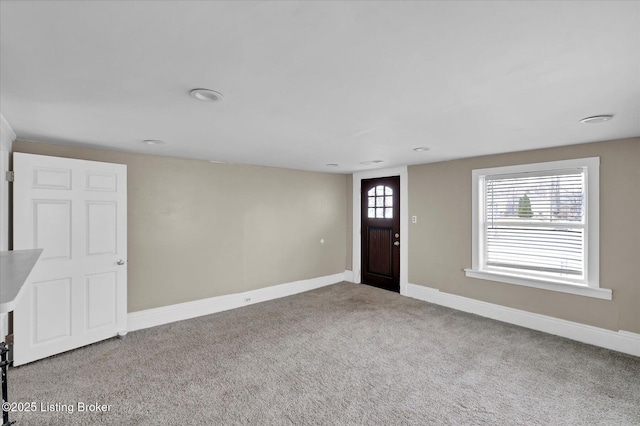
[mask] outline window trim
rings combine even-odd
[[[472,170],[472,267],[464,270],[467,277],[482,279],[592,297],[608,300],[612,300],[612,293],[610,289],[600,288],[599,275],[599,167],[600,161],[599,157],[586,158],[507,166]],[[509,271],[501,271],[489,268],[483,265],[484,254],[483,221],[483,208],[485,201],[484,183],[486,176],[501,174],[510,174],[533,173],[543,171],[569,169],[582,168],[585,172],[586,217],[585,226],[586,235],[585,246],[585,275],[586,285],[555,278],[534,277]]]

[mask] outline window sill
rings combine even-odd
[[[465,273],[467,277],[475,278],[512,284],[543,289],[560,292],[608,300],[612,300],[612,290],[608,289],[591,287],[572,284],[541,280],[493,272],[470,269],[465,269]]]

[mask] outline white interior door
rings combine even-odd
[[[126,166],[122,165],[19,153],[13,153],[13,165],[15,176],[13,195],[13,237],[15,250],[37,248],[44,250],[27,283],[24,295],[14,310],[14,365],[19,365],[102,340],[126,332],[127,288],[127,223]]]

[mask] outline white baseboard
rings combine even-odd
[[[353,271],[349,270],[345,270],[344,273],[344,281],[352,282],[353,284],[354,280],[354,276]]]
[[[127,326],[129,332],[142,329],[228,310],[287,296],[337,283],[345,280],[345,272],[333,275],[287,283],[246,292],[220,296],[156,308],[142,311],[132,312],[127,315]]]
[[[428,287],[412,284],[407,284],[407,296],[462,311],[536,330],[601,347],[640,357],[640,334],[624,331],[613,331],[596,327],[512,308],[447,293]]]

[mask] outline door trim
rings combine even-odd
[[[361,218],[361,181],[365,179],[378,178],[392,176],[400,176],[400,295],[407,296],[408,272],[408,171],[407,166],[388,168],[353,173],[353,203],[352,208],[353,214],[352,257],[353,283],[361,283],[361,246],[360,242]]]

